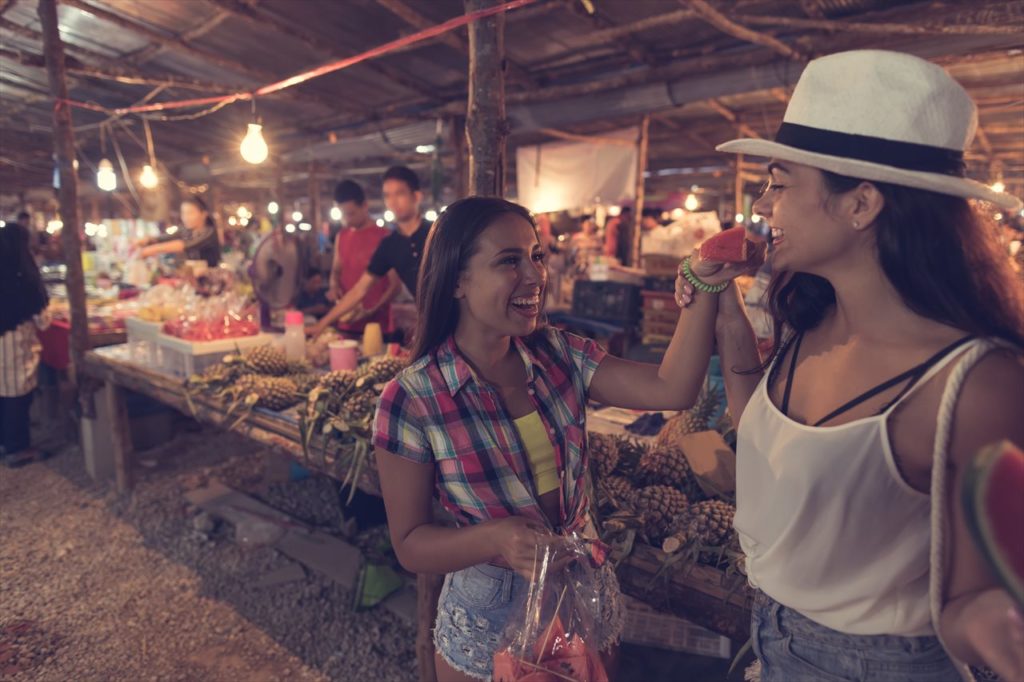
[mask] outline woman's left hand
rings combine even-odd
[[[764,263],[767,249],[767,243],[753,241],[748,259],[741,263],[726,263],[706,260],[701,257],[699,248],[695,248],[690,261],[691,271],[697,278],[710,285],[715,285],[730,281],[739,276],[755,274]]]
[[[985,663],[1004,680],[1024,680],[1024,619],[1018,606],[1004,589],[990,589],[976,596],[962,611],[958,628]]]

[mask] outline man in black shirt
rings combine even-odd
[[[394,166],[387,170],[383,178],[383,193],[385,206],[395,215],[396,230],[381,242],[375,251],[365,272],[356,283],[317,324],[307,328],[307,333],[314,337],[338,320],[356,321],[363,313],[360,308],[360,303],[376,280],[394,270],[415,298],[419,268],[431,223],[422,218],[420,207],[422,196],[419,179],[415,172],[405,166]]]

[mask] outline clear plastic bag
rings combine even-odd
[[[550,546],[540,551],[527,596],[518,615],[511,619],[494,660],[493,682],[608,682],[608,676],[598,651],[598,644],[608,639],[607,626],[600,617],[603,611],[602,600],[611,596],[602,594],[598,577],[606,552],[602,545],[573,535],[567,542],[571,562],[565,563],[563,547],[556,555]]]

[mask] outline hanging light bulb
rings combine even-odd
[[[152,165],[146,164],[143,169],[139,177],[140,184],[147,189],[153,189],[157,187],[159,183],[159,178]]]
[[[291,215],[292,221],[296,222],[297,223],[303,220],[303,214],[299,211],[294,211]]]
[[[395,214],[390,210],[386,210],[383,215],[384,220],[387,222],[393,222],[395,219]]]
[[[700,203],[696,195],[692,193],[687,195],[684,201],[684,206],[686,210],[691,211],[695,211],[700,207]]]
[[[269,152],[267,144],[262,133],[262,125],[255,123],[249,123],[247,132],[240,146],[240,152],[243,159],[249,163],[254,164],[259,164],[263,162],[267,159]]]
[[[436,221],[438,217],[438,212],[432,209],[426,211],[424,216],[427,221],[432,222]]]
[[[112,164],[109,159],[104,158],[99,163],[97,170],[97,185],[100,190],[110,192],[116,189],[117,185],[117,178]]]
[[[268,203],[267,208],[268,213],[272,215],[276,215],[279,211],[279,205],[276,201],[272,201]]]
[[[342,218],[342,212],[339,207],[335,206],[330,209],[330,219],[335,222],[340,222]]]
[[[741,213],[737,213],[735,216],[735,222],[738,223],[743,223],[745,220],[745,215]]]

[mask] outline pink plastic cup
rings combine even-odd
[[[331,342],[328,346],[329,350],[330,366],[332,371],[349,370],[356,370],[358,363],[357,349],[358,343],[351,341],[340,340]]]

